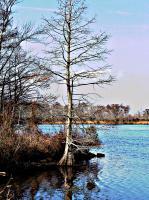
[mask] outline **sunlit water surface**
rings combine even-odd
[[[145,125],[121,125],[117,126],[98,126],[99,137],[103,144],[101,148],[91,149],[95,152],[101,152],[105,154],[105,158],[99,159],[92,159],[88,166],[84,166],[66,170],[64,169],[50,169],[44,172],[34,174],[28,177],[17,177],[14,183],[15,199],[30,200],[30,199],[41,200],[63,200],[61,199],[70,200],[68,199],[84,200],[149,200],[149,126]],[[52,127],[49,125],[43,125],[39,127],[46,133],[50,130],[54,132],[59,130],[59,126]]]

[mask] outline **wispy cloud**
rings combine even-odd
[[[35,7],[21,6],[17,6],[17,9],[22,10],[29,10],[39,12],[53,12],[57,10],[53,8],[49,8]]]
[[[117,10],[116,12],[115,10],[115,14],[123,16],[128,16],[133,15],[133,13],[126,11]]]
[[[114,11],[109,11],[110,15],[111,14],[122,16],[130,16],[134,14],[134,13],[126,11],[121,10],[118,10]]]
[[[125,36],[129,34],[127,33],[133,33],[135,37],[136,33],[137,35],[141,33],[146,33],[146,35],[149,31],[149,24],[138,24],[118,25],[120,24],[116,25],[115,24],[113,25],[108,25],[104,26],[104,30],[110,31],[112,33],[110,34],[121,33],[123,36],[125,33]]]

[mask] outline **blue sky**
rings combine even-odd
[[[108,63],[112,65],[112,70],[113,74],[117,77],[117,81],[111,86],[105,89],[100,89],[99,93],[103,96],[97,103],[100,104],[114,103],[118,103],[129,104],[132,108],[132,113],[137,111],[149,107],[149,95],[147,87],[149,84],[149,68],[148,64],[149,60],[149,1],[145,0],[87,0],[88,10],[88,16],[97,14],[96,31],[105,31],[109,34],[111,34],[111,37],[108,43],[108,47],[114,51],[108,59]],[[31,21],[37,24],[42,23],[41,19],[44,15],[46,17],[51,15],[53,10],[57,8],[56,0],[25,0],[16,6],[16,11],[15,16],[15,20],[19,24],[23,22]]]

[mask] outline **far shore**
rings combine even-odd
[[[97,125],[149,125],[149,121],[141,120],[139,121],[125,121],[123,122],[119,121],[121,122],[109,121],[75,121],[74,124],[79,124],[77,125],[82,124]],[[54,122],[42,121],[41,124],[45,124],[58,125],[62,125],[65,123],[63,122],[59,122],[61,121]]]

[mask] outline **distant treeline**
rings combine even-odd
[[[87,122],[96,123],[104,123],[104,122],[108,123],[112,122],[113,123],[128,123],[140,121],[149,121],[149,109],[145,109],[144,111],[136,113],[137,114],[130,114],[130,106],[121,104],[114,104],[103,106],[105,105],[94,105],[83,102],[78,104],[74,105],[73,116],[74,114],[73,122],[76,123],[89,123]],[[63,105],[58,102],[57,102],[50,104],[34,102],[30,103],[25,103],[24,101],[19,107],[16,118],[19,123],[24,123],[22,122],[26,120],[32,124],[45,123],[65,123],[65,122],[67,118],[67,105]]]

